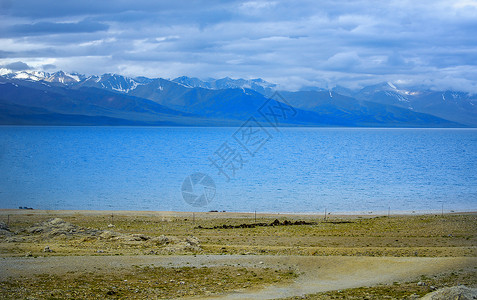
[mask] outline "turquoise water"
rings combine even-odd
[[[84,127],[36,127],[2,126],[0,130],[0,208],[13,208],[25,206],[41,209],[157,210],[190,211],[224,210],[229,211],[288,212],[322,213],[326,209],[330,212],[352,212],[405,211],[432,211],[449,210],[462,211],[477,210],[477,129],[414,129],[310,128],[265,128],[251,139],[235,128]],[[215,195],[207,206],[193,207],[184,201],[181,191],[182,183],[187,176],[196,172],[208,174],[216,184]],[[222,173],[211,161],[218,163],[225,157],[233,159],[233,166]]]

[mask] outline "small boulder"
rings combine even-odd
[[[0,230],[5,230],[9,231],[9,229],[6,223],[2,222],[0,222]]]
[[[118,234],[114,232],[110,231],[104,231],[98,236],[102,239],[111,239],[118,236]]]
[[[169,244],[173,244],[179,242],[179,239],[176,237],[171,236],[167,236],[161,235],[162,236],[152,238],[148,241],[152,244],[158,246],[164,246]]]
[[[193,236],[189,236],[191,237],[187,237],[185,240],[189,245],[194,246],[200,246],[200,243],[198,238]]]
[[[13,235],[13,232],[11,232],[7,224],[3,222],[0,222],[0,235],[9,236]]]
[[[142,234],[132,234],[130,235],[122,235],[118,237],[118,239],[126,241],[146,241],[150,239],[150,237]]]
[[[469,300],[477,299],[477,288],[469,288],[465,286],[461,285],[459,286],[449,287],[440,289],[428,294],[421,298],[423,300],[446,300],[450,299]]]
[[[33,234],[39,234],[37,233],[47,234],[53,236],[64,234],[69,234],[77,230],[77,226],[67,222],[59,218],[54,218],[43,222],[36,224],[28,229],[27,228],[27,232]]]

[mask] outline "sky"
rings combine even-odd
[[[294,90],[309,86],[329,88],[338,85],[355,88],[386,81],[405,87],[424,86],[439,90],[450,89],[477,93],[477,0],[441,1],[437,0],[361,1],[324,0],[320,1],[211,1],[79,0],[72,1],[28,0],[0,0],[0,66],[18,69],[76,72],[88,75],[114,73],[131,76],[174,78],[182,75],[203,78],[261,78],[280,85],[284,89]]]

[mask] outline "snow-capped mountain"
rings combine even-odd
[[[415,92],[410,91],[402,89],[400,89],[390,82],[385,82],[383,83],[366,87],[359,91],[359,92],[356,96],[357,98],[364,99],[371,101],[376,100],[381,103],[384,103],[394,105],[403,106],[410,109],[414,109],[410,103],[410,96],[415,95]]]
[[[172,81],[180,84],[184,86],[185,87],[192,88],[196,87],[210,89],[212,88],[210,82],[204,81],[194,77],[181,76],[174,79]]]
[[[72,74],[63,72],[64,71],[59,71],[52,74],[49,74],[48,78],[43,79],[48,82],[55,83],[61,83],[66,85],[75,84],[80,82],[85,79],[85,76],[81,74],[73,73]]]
[[[217,89],[192,88],[164,79],[155,79],[131,90],[126,84],[135,84],[110,75],[109,81],[117,84],[122,89],[109,87],[100,88],[78,84],[48,83],[42,80],[36,81],[0,77],[0,124],[51,125],[137,125],[160,126],[239,126],[252,115],[260,122],[270,122],[258,113],[263,105],[272,101],[261,94],[251,90],[234,88]],[[284,126],[346,126],[359,127],[363,126],[382,127],[458,127],[463,125],[427,114],[413,112],[404,108],[353,99],[346,99],[335,94],[325,92],[325,97],[331,98],[309,109],[294,108],[293,117],[280,118],[280,124]],[[296,92],[282,93],[294,103],[301,103],[304,95]],[[89,81],[108,82],[105,75]],[[310,96],[310,101],[322,96],[319,92]],[[282,107],[276,104],[270,107]]]
[[[39,71],[32,71],[28,70],[22,71],[12,71],[8,69],[3,68],[1,69],[0,70],[0,75],[3,77],[11,79],[19,79],[37,81],[44,80],[50,76],[50,74],[45,72]]]
[[[116,74],[107,73],[99,76],[95,75],[91,76],[86,76],[82,74],[74,73],[68,73],[61,71],[51,73],[40,71],[27,70],[19,71],[13,71],[6,69],[0,69],[0,76],[10,79],[14,79],[36,81],[40,81],[61,84],[71,86],[77,86],[94,87],[122,93],[128,93],[140,85],[146,84],[152,81],[152,79],[142,77],[132,78]]]
[[[138,80],[120,75],[108,73],[100,76],[92,76],[88,77],[79,84],[79,86],[95,87],[112,91],[124,93],[128,93],[136,88],[140,85],[146,84],[147,80]]]
[[[21,86],[49,93],[49,88],[59,88],[58,93],[72,95],[74,90],[90,89],[88,93],[96,94],[101,91],[130,96],[140,99],[145,99],[178,111],[200,115],[205,112],[218,118],[225,116],[244,117],[249,110],[244,110],[240,103],[246,100],[250,104],[255,102],[262,103],[278,86],[261,79],[234,79],[228,78],[203,80],[184,76],[169,80],[160,78],[130,77],[110,73],[97,76],[88,76],[60,71],[53,73],[29,70],[15,71],[0,68],[0,83],[9,83],[13,86]],[[433,91],[423,88],[405,89],[388,81],[380,84],[369,86],[357,91],[350,90],[339,86],[330,90],[316,88],[306,91],[291,92],[279,91],[296,108],[315,113],[326,113],[327,118],[342,118],[346,116],[347,120],[334,120],[327,122],[331,124],[347,126],[382,126],[386,121],[389,126],[401,123],[392,116],[401,116],[405,126],[421,126],[427,122],[432,126],[444,124],[446,120],[453,122],[447,124],[463,124],[468,126],[477,127],[477,95],[454,91]],[[441,121],[420,115],[413,115],[401,110],[395,110],[396,107],[413,112],[430,115],[445,120]],[[0,95],[0,101],[16,98],[14,90],[7,89],[10,95]],[[309,124],[314,123],[308,119]],[[376,118],[371,116],[376,113]],[[378,124],[380,119],[383,124]],[[223,99],[234,100],[232,102]]]
[[[60,71],[53,73],[49,73],[41,71],[28,70],[18,71],[13,71],[6,69],[0,69],[0,75],[6,78],[13,79],[27,80],[36,81],[43,81],[53,83],[59,83],[67,85],[76,83],[80,82],[84,80],[85,76],[80,74],[74,73],[71,74]]]
[[[423,88],[411,88],[405,89],[389,82],[379,84],[366,87],[351,96],[357,99],[406,108],[417,112],[421,112],[430,114],[450,120],[460,122],[472,126],[477,126],[477,95],[455,91],[434,91]]]
[[[234,79],[227,77],[220,79],[214,79],[202,80],[197,78],[193,78],[185,76],[182,76],[171,80],[184,86],[193,88],[197,87],[209,89],[232,89],[236,88],[243,89],[250,89],[255,91],[264,95],[270,95],[277,89],[277,85],[266,81],[260,78],[254,79]]]

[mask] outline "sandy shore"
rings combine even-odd
[[[256,215],[263,218],[282,217],[324,218],[324,212],[310,213],[302,213],[288,212],[284,213],[274,212],[227,212],[223,211],[211,212],[189,212],[167,211],[143,211],[121,210],[58,210],[16,209],[0,209],[0,216],[13,215],[44,215],[69,216],[77,214],[89,216],[113,215],[124,216],[174,217],[182,218],[195,216],[198,218],[252,218]],[[327,211],[327,217],[350,218],[365,217],[388,216],[388,211],[348,212],[337,212]],[[389,212],[389,216],[405,216],[428,215],[440,215],[443,213],[439,210],[425,211],[398,211],[394,210]],[[443,211],[445,215],[477,214],[477,211]]]

